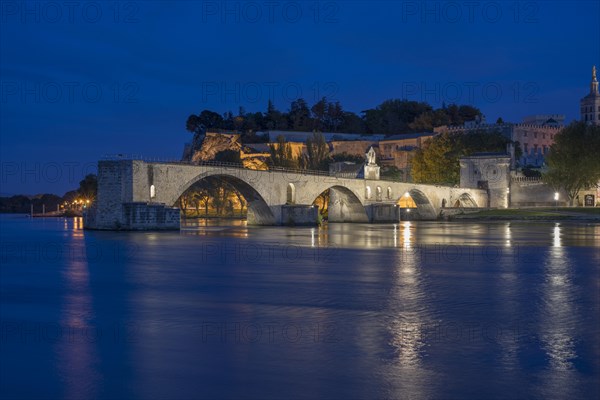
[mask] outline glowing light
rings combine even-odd
[[[411,196],[410,195],[409,192],[406,192],[404,196],[407,198]]]
[[[557,201],[559,200],[559,194],[560,193],[556,192],[554,194],[554,200]]]
[[[410,247],[411,241],[411,237],[412,235],[410,230],[411,226],[411,224],[410,222],[406,222],[404,225],[403,236],[403,243],[404,247]]]
[[[557,223],[554,228],[553,233],[553,247],[562,247],[561,238],[561,230],[559,224]]]

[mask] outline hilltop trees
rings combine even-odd
[[[557,189],[561,189],[566,192],[570,203],[572,205],[580,190],[591,187],[595,187],[600,181],[600,127],[587,125],[583,122],[574,122],[566,127],[554,137],[554,144],[550,147],[550,151],[546,158],[548,166],[548,172],[542,176],[544,181]]]
[[[247,112],[241,106],[236,115],[229,111],[221,115],[210,110],[204,110],[197,115],[192,113],[186,121],[186,128],[189,132],[200,135],[208,129],[233,130],[244,133],[266,130],[316,131],[327,132],[343,132],[367,134],[384,134],[389,135],[413,132],[432,131],[435,127],[443,125],[459,125],[482,114],[477,108],[466,105],[449,105],[435,110],[428,103],[396,99],[390,99],[373,108],[362,111],[360,115],[344,109],[339,101],[331,101],[324,97],[311,106],[302,98],[292,101],[287,112],[277,110],[272,101],[268,102],[266,112]]]

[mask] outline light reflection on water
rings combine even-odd
[[[117,233],[82,231],[80,219],[50,221],[2,220],[3,254],[1,289],[2,324],[25,323],[35,327],[55,314],[61,327],[77,333],[49,341],[25,341],[12,331],[3,330],[3,360],[15,365],[12,369],[0,368],[0,390],[11,398],[39,397],[90,398],[96,397],[181,398],[280,398],[283,393],[296,398],[499,398],[549,397],[576,398],[597,396],[600,350],[597,343],[599,306],[600,225],[517,223],[439,223],[401,222],[395,225],[333,224],[318,228],[252,227],[242,222],[189,221],[181,232],[149,232]],[[33,242],[57,245],[69,250],[53,261],[35,258]],[[135,327],[126,338],[114,336],[115,323]],[[49,370],[29,370],[25,365],[37,365],[46,360],[51,364]],[[13,249],[25,248],[25,257]]]
[[[65,219],[65,230],[71,235],[68,244],[70,254],[67,258],[64,270],[62,271],[66,285],[62,310],[61,324],[63,333],[56,347],[58,364],[65,385],[64,398],[71,399],[91,398],[95,396],[100,373],[95,369],[98,356],[94,345],[95,337],[98,333],[93,326],[94,313],[92,305],[87,258],[81,217],[70,220]]]

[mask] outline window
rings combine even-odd
[[[545,139],[546,139],[546,135],[544,132],[542,138]]]
[[[388,186],[387,189],[387,198],[390,199],[392,198],[392,191],[391,187]]]
[[[528,153],[528,143],[524,143],[524,152],[527,153]]]
[[[534,138],[537,138],[537,132],[534,132]]]
[[[295,186],[293,183],[289,183],[287,189],[287,203],[290,204],[294,204],[295,202]]]
[[[371,197],[371,189],[368,185],[365,190],[365,197],[366,199],[370,199]]]
[[[156,186],[152,185],[150,187],[150,198],[155,198],[156,194],[155,193],[155,187]]]
[[[524,132],[523,135],[523,137],[527,137],[527,132]]]

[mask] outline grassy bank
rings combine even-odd
[[[600,208],[576,208],[572,207],[558,208],[535,208],[513,209],[492,209],[470,212],[447,217],[451,220],[547,220],[551,221],[560,220],[590,220],[600,222]]]

